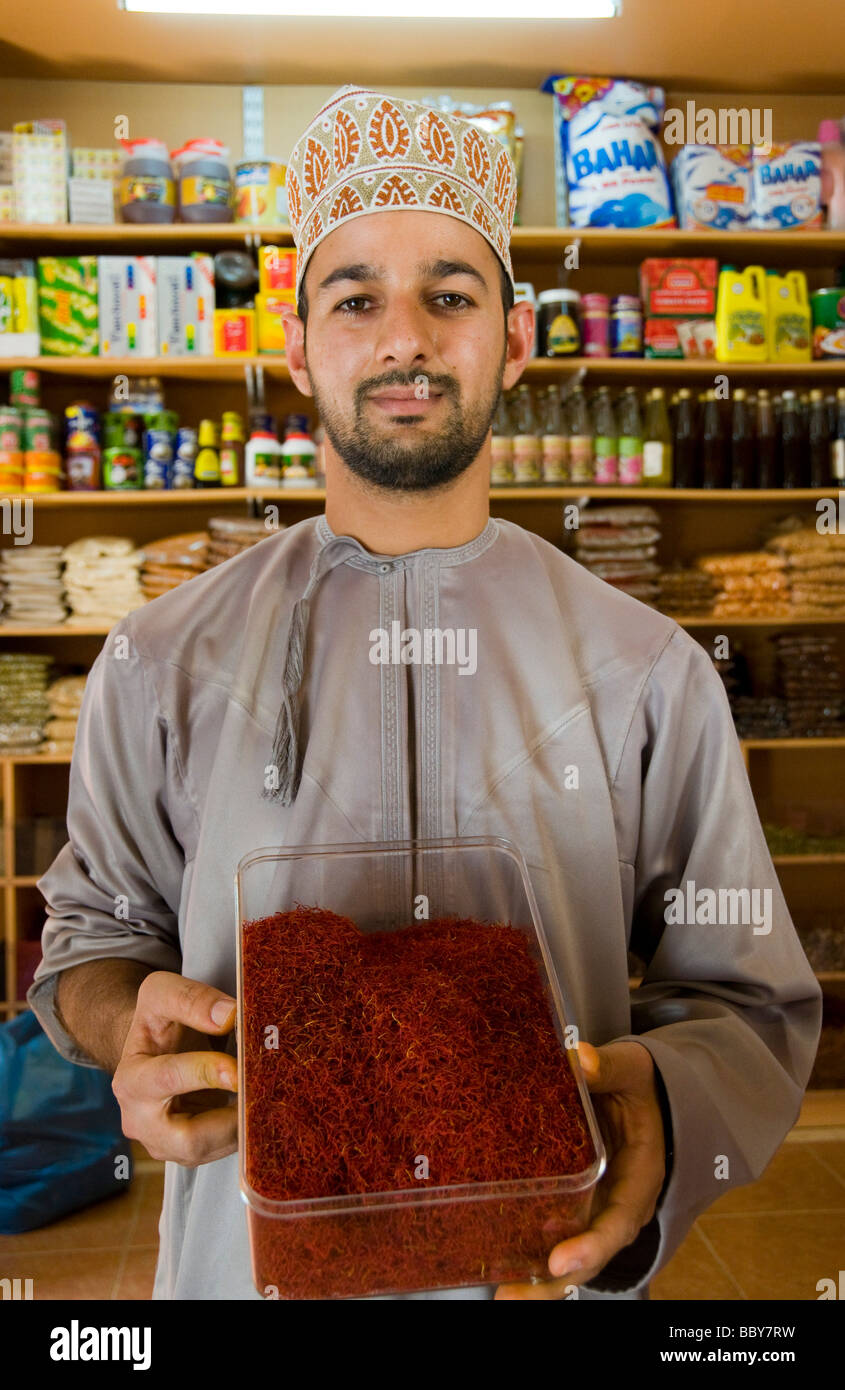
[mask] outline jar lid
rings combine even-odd
[[[613,298],[611,308],[638,311],[642,308],[640,297],[625,294],[621,294]]]
[[[554,289],[542,291],[537,295],[537,304],[560,303],[576,303],[580,302],[582,297],[578,291],[566,289]]]
[[[603,293],[594,293],[583,294],[582,299],[582,305],[588,308],[609,310],[609,296]]]

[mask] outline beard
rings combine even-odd
[[[314,402],[325,431],[337,454],[356,477],[374,487],[394,492],[422,492],[440,488],[460,477],[479,455],[492,423],[502,390],[501,384],[506,355],[504,350],[496,377],[483,397],[467,405],[462,401],[459,383],[452,378],[416,372],[405,378],[399,373],[361,383],[355,389],[354,414],[350,417],[325,398],[311,378]],[[364,410],[379,411],[379,407],[368,403],[368,394],[392,386],[413,388],[418,377],[424,374],[431,387],[443,392],[445,420],[436,428],[422,415],[401,417],[401,406],[396,406],[400,425],[386,416],[383,428],[365,418]]]

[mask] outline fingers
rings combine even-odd
[[[577,1051],[590,1093],[627,1092],[642,1093],[654,1088],[654,1064],[648,1049],[638,1042],[628,1041],[613,1042],[597,1048],[586,1042],[579,1041]]]
[[[552,1275],[558,1278],[570,1277],[575,1283],[585,1283],[593,1279],[618,1251],[631,1244],[654,1214],[664,1174],[664,1158],[650,1141],[627,1143],[618,1153],[608,1172],[609,1184],[606,1203],[585,1233],[557,1245],[550,1255],[549,1268]]]
[[[231,1031],[236,1019],[236,1002],[232,997],[213,987],[172,972],[154,971],[145,977],[139,988],[136,1010],[127,1038],[124,1051],[130,1054],[169,1051],[168,1042],[181,1027],[191,1028],[203,1034],[220,1035]]]
[[[509,1301],[524,1300],[561,1300],[577,1297],[578,1289],[577,1283],[566,1278],[545,1281],[541,1283],[518,1283],[499,1285],[494,1296],[495,1300]]]
[[[124,1132],[130,1138],[139,1138],[154,1158],[165,1159],[192,1166],[223,1156],[237,1147],[237,1113],[221,1093],[222,1106],[190,1115],[171,1108],[173,1098],[217,1091],[231,1093],[237,1091],[237,1068],[234,1059],[225,1054],[205,1051],[156,1056],[142,1055],[124,1058],[114,1075],[112,1088],[120,1105]]]

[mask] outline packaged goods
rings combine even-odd
[[[255,298],[257,345],[259,353],[281,353],[285,351],[285,334],[283,314],[293,307],[290,300],[283,296],[258,294]]]
[[[818,141],[796,141],[772,146],[769,154],[755,146],[752,151],[752,226],[759,230],[778,230],[816,227],[822,224],[821,197],[821,147]]]
[[[262,294],[288,294],[293,302],[295,292],[296,274],[296,249],[271,246],[261,246],[258,253],[259,289]]]
[[[119,186],[120,208],[123,221],[133,223],[172,223],[176,218],[176,186],[166,144],[156,139],[140,138],[133,140],[120,140],[126,154],[122,168]]]
[[[609,356],[610,324],[610,301],[607,295],[600,293],[587,293],[580,298],[582,352],[585,357],[597,357],[604,358]]]
[[[810,295],[813,341],[813,357],[818,358],[845,358],[845,284],[817,290]]]
[[[51,119],[16,123],[13,127],[12,152],[15,219],[21,223],[52,224],[67,222],[67,137],[64,121]]]
[[[229,150],[219,140],[204,138],[191,140],[171,154],[172,165],[178,181],[179,214],[183,222],[206,223],[230,222],[232,218],[232,183],[229,165]]]
[[[724,266],[720,272],[716,318],[716,356],[718,361],[766,361],[768,356],[768,307],[765,272],[760,266],[750,266],[741,272],[732,266]]]
[[[42,354],[48,356],[98,356],[99,336],[97,262],[96,256],[56,257],[39,257],[37,264],[39,327]]]
[[[643,353],[643,319],[641,302],[638,297],[627,295],[619,295],[612,299],[610,309],[610,354],[615,357],[641,357]]]
[[[837,121],[827,119],[820,123],[818,135],[821,153],[821,198],[827,226],[831,229],[845,230],[845,128]]]
[[[766,274],[767,308],[768,357],[770,361],[804,362],[812,359],[811,330],[811,314],[808,297],[806,276],[800,271],[790,271],[782,276],[771,270]]]
[[[100,355],[107,357],[155,357],[158,351],[157,308],[157,258],[140,256],[104,256],[99,258],[99,333]]]
[[[213,256],[197,252],[186,256],[161,256],[157,258],[157,303],[158,353],[163,356],[211,356],[214,352],[214,312],[215,306],[214,263]]]
[[[689,230],[718,230],[744,231],[750,226],[752,211],[752,174],[751,147],[746,145],[692,145],[684,145],[671,162],[670,169],[679,226]]]
[[[537,298],[537,337],[538,355],[546,357],[577,356],[581,350],[581,296],[577,291],[564,289],[541,291]]]
[[[551,76],[541,89],[553,94],[556,151],[560,147],[559,166],[565,170],[569,224],[573,226],[670,227],[676,225],[663,154],[656,134],[665,104],[663,89],[625,80],[574,76]]]
[[[268,159],[243,161],[236,166],[234,185],[234,215],[237,222],[251,226],[289,226],[286,186],[286,165]]]
[[[256,353],[256,313],[254,309],[241,308],[239,309],[216,309],[214,315],[214,353],[218,356],[250,356]]]
[[[640,266],[640,297],[643,303],[643,312],[649,316],[699,316],[712,318],[716,309],[716,295],[719,272],[718,262],[712,258],[646,258]]]

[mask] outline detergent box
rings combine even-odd
[[[38,308],[41,351],[45,356],[96,356],[98,352],[98,278],[96,257],[89,255],[80,257],[52,256],[40,257],[37,262]]]
[[[157,295],[157,325],[160,356],[212,356],[214,352],[214,319],[215,301],[213,256],[197,252],[190,255],[158,257]]]
[[[640,265],[640,294],[643,304],[643,313],[647,316],[699,316],[711,318],[715,315],[719,267],[716,258],[647,258]]]
[[[745,230],[749,229],[752,212],[752,169],[751,146],[685,145],[673,159],[670,169],[679,226],[691,230]]]
[[[107,357],[154,357],[158,355],[157,312],[157,257],[131,256],[103,256],[98,258],[99,293],[100,297],[99,340],[100,355]]]
[[[564,204],[559,184],[565,174],[567,224],[576,227],[672,227],[676,225],[672,197],[662,149],[657,136],[665,103],[664,89],[626,80],[577,76],[551,76],[541,89],[553,94],[558,224]]]
[[[752,151],[752,226],[759,230],[778,230],[814,227],[822,225],[821,192],[821,147],[818,141],[806,140],[773,145],[768,154],[756,146]]]

